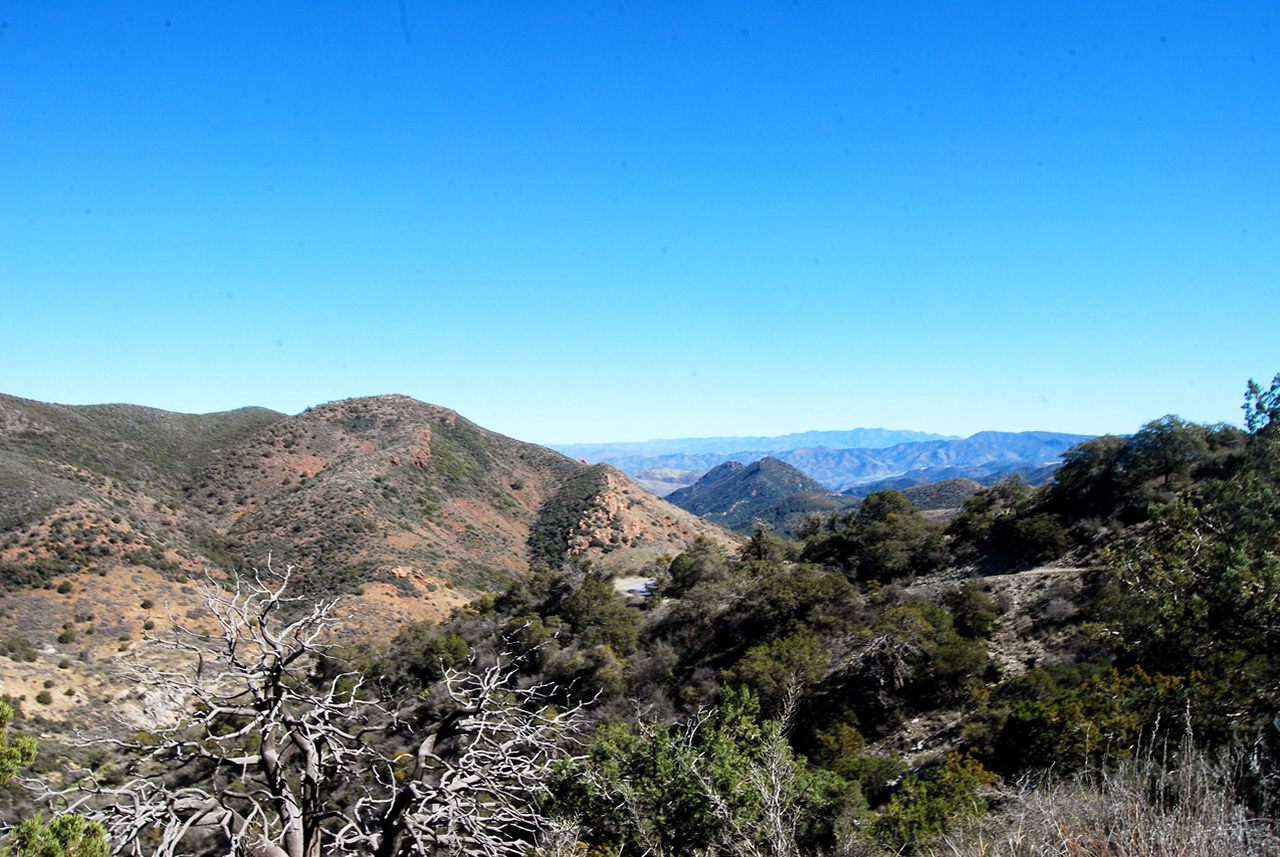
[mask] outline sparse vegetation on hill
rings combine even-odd
[[[608,488],[605,466],[597,465],[586,469],[567,481],[543,507],[529,539],[531,561],[534,566],[557,566],[567,558],[572,533],[598,495]]]
[[[556,511],[576,486],[602,486],[589,467],[551,451],[488,432],[450,411],[397,396],[329,403],[291,417],[255,408],[198,417],[127,406],[66,407],[0,396],[0,587],[41,586],[61,575],[134,566],[160,570],[173,579],[198,573],[207,566],[234,570],[266,555],[289,556],[305,570],[298,589],[315,596],[360,592],[367,584],[389,584],[408,594],[441,586],[469,595],[500,588],[531,565],[559,563],[565,556],[562,543],[580,519]],[[673,543],[665,540],[663,519],[676,511],[658,505],[648,517],[646,543],[662,539],[664,551],[688,543],[704,525],[683,521]],[[594,498],[580,490],[573,500],[577,513]]]

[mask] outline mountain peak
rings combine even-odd
[[[557,564],[577,555],[624,565],[679,551],[701,535],[730,545],[736,538],[645,492],[610,465],[588,466],[551,450],[483,429],[453,411],[399,394],[328,402],[292,416],[255,408],[204,415],[186,415],[126,405],[60,406],[0,396],[0,565],[11,578],[41,582],[54,575],[88,572],[126,575],[143,567],[176,580],[213,567],[226,572],[259,564],[269,555],[304,568],[309,595],[365,591],[418,596],[412,603],[438,617],[466,596],[502,587],[510,576],[528,571],[532,562]],[[558,518],[551,507],[568,510]]]
[[[836,495],[795,467],[775,457],[767,456],[745,466],[735,461],[724,463],[713,469],[694,485],[673,492],[666,497],[668,501],[703,518],[733,529],[749,530],[760,521],[784,532],[791,527],[791,517],[813,511],[828,511],[852,505],[853,501]]]

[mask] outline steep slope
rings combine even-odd
[[[530,568],[586,560],[628,573],[664,555],[677,555],[701,536],[733,550],[738,537],[648,494],[610,466],[597,467],[485,430],[449,410],[397,395],[333,402],[292,417],[253,407],[223,414],[183,415],[124,405],[68,408],[0,395],[0,654],[0,695],[24,701],[29,714],[81,720],[109,710],[145,724],[149,702],[134,698],[127,675],[113,665],[153,651],[140,641],[176,619],[196,626],[207,620],[199,589],[206,568],[216,576],[248,568],[299,566],[290,590],[303,598],[343,595],[344,634],[388,640],[404,623],[435,619]]]
[[[736,540],[728,536],[718,527],[643,490],[618,470],[608,465],[594,465],[566,481],[558,493],[543,506],[529,540],[531,562],[535,567],[556,565],[566,560],[589,559],[627,569],[664,554],[673,555],[701,536],[730,549],[736,545]]]
[[[779,530],[789,532],[809,513],[826,513],[851,506],[854,502],[828,491],[820,484],[797,469],[776,458],[766,457],[745,466],[737,462],[728,462],[713,469],[695,484],[667,495],[669,502],[713,522],[736,530],[749,530],[760,522]]]

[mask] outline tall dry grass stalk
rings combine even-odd
[[[1089,772],[1071,778],[1028,783],[999,797],[1000,809],[949,840],[932,854],[959,857],[1280,857],[1280,821],[1250,815],[1235,789],[1240,762],[1213,762],[1195,751],[1188,739],[1173,754],[1158,754],[1149,748],[1109,769]]]

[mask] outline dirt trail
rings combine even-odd
[[[1005,607],[995,631],[988,641],[989,658],[1000,665],[1004,679],[1013,678],[1033,669],[1061,661],[1079,648],[1083,632],[1081,624],[1084,568],[1046,566],[1013,573],[973,577],[960,570],[949,570],[904,587],[907,597],[937,602],[963,582],[975,582],[992,599]],[[962,713],[958,710],[943,709],[923,713],[908,720],[891,736],[867,747],[874,754],[900,753],[908,764],[914,767],[956,748],[962,723]]]

